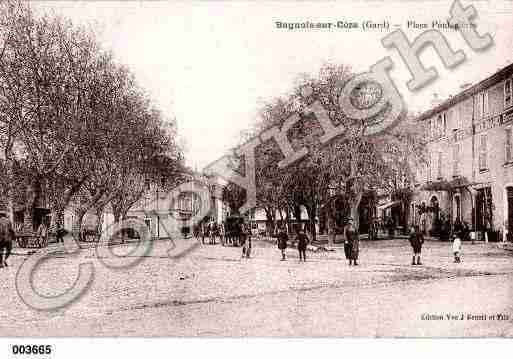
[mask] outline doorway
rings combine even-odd
[[[491,229],[492,217],[492,198],[491,187],[486,187],[477,190],[476,199],[476,227],[477,231],[486,231]]]
[[[462,222],[461,213],[461,198],[458,194],[456,197],[455,195],[455,222],[459,222],[460,223]]]
[[[507,238],[508,242],[513,240],[513,187],[508,187],[506,188],[507,196],[507,211],[508,209],[507,217],[508,228],[507,226],[508,233]]]

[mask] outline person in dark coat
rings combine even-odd
[[[470,231],[471,233],[469,226],[467,222],[464,222],[463,227],[461,233],[461,239],[466,240],[468,240],[467,241],[471,239],[470,236]]]
[[[242,251],[242,257],[249,258],[250,258],[252,246],[251,230],[249,225],[246,224],[242,226],[242,235],[244,239],[244,241]]]
[[[457,220],[454,223],[454,232],[457,233],[462,233],[464,229],[464,227],[462,223],[459,219],[455,219]]]
[[[56,235],[57,243],[64,243],[64,237],[67,233],[66,229],[64,229],[62,223],[59,221],[57,224]]]
[[[424,242],[424,238],[417,225],[416,224],[413,228],[412,226],[411,233],[409,239],[410,243],[412,247],[413,251],[412,265],[420,265],[422,264],[420,258],[422,246]]]
[[[299,251],[299,260],[300,262],[302,258],[304,262],[306,262],[306,249],[309,242],[309,238],[308,237],[303,230],[300,230],[296,238],[298,251]]]
[[[7,267],[7,260],[11,253],[14,239],[14,232],[12,224],[7,217],[7,213],[3,212],[0,212],[0,268]],[[5,254],[3,253],[5,249]]]
[[[349,265],[358,265],[357,261],[359,254],[359,235],[356,229],[353,224],[353,219],[349,217],[348,223],[344,229],[344,236],[345,240],[344,247],[346,257],[349,261]]]
[[[280,260],[285,261],[286,259],[286,254],[287,242],[289,239],[287,234],[284,228],[282,227],[279,232],[277,236],[277,239],[278,249],[280,249],[282,254],[282,259]]]

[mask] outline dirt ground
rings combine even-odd
[[[334,252],[307,253],[307,263],[300,263],[295,249],[289,248],[287,261],[280,261],[281,256],[276,246],[264,241],[253,241],[252,259],[241,259],[241,248],[197,244],[195,239],[174,241],[154,241],[150,252],[143,256],[138,264],[128,268],[113,270],[100,263],[93,248],[84,249],[75,257],[60,252],[43,263],[34,273],[34,285],[41,294],[50,296],[58,294],[74,284],[80,263],[92,262],[94,269],[94,279],[86,293],[65,308],[55,311],[37,311],[28,307],[17,294],[15,280],[18,269],[29,256],[20,254],[11,256],[8,268],[2,268],[0,307],[0,336],[317,336],[410,337],[448,337],[513,336],[513,252],[506,251],[493,244],[477,244],[463,243],[462,263],[453,263],[450,242],[426,241],[423,250],[423,266],[411,266],[410,246],[406,240],[361,241],[360,266],[349,267],[340,248]],[[131,251],[133,243],[113,248],[118,255],[134,259]],[[194,248],[178,259],[169,257]]]

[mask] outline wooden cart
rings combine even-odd
[[[48,235],[42,238],[38,236],[35,232],[16,232],[15,235],[17,245],[21,248],[42,248],[48,246]]]

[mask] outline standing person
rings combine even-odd
[[[424,242],[424,238],[422,234],[419,229],[418,225],[416,225],[412,227],[411,232],[409,239],[410,243],[412,247],[413,251],[412,265],[421,265],[421,261],[420,258],[422,246]]]
[[[281,250],[282,258],[281,260],[284,261],[286,260],[286,254],[287,242],[289,239],[284,227],[281,227],[277,236],[277,240],[278,248],[279,249]]]
[[[209,224],[209,243],[211,244],[215,244],[215,224],[212,220]]]
[[[303,230],[299,230],[298,234],[296,238],[298,251],[299,253],[299,260],[300,262],[302,258],[305,263],[306,261],[306,249],[309,242],[309,238],[308,237]]]
[[[47,228],[44,222],[43,223],[42,221],[37,230],[36,237],[37,235],[37,243],[40,248],[41,248],[45,245],[47,236]]]
[[[249,242],[245,224],[241,224],[240,227],[239,234],[239,238],[240,238],[239,242],[242,247],[241,258],[246,258],[247,256],[247,252],[249,244]]]
[[[464,231],[464,227],[459,218],[458,217],[454,223],[454,232],[457,233],[462,233]],[[463,235],[462,238],[464,238]]]
[[[219,235],[220,237],[220,241],[223,247],[224,245],[225,247],[225,232],[224,225],[225,224],[221,223],[218,228]]]
[[[460,255],[461,251],[461,240],[459,236],[455,234],[453,234],[453,240],[452,249],[454,256],[454,263],[460,263],[461,261]]]
[[[252,249],[252,235],[250,227],[250,225],[246,224],[244,228],[244,233],[245,241],[244,245],[245,249],[245,254],[246,258],[250,258]]]
[[[349,242],[347,238],[346,229],[349,225],[349,223],[348,223],[343,227],[342,232],[344,244],[344,250],[345,258],[348,260],[350,260],[351,256],[351,247]]]
[[[464,222],[463,225],[463,227],[461,235],[461,239],[464,240],[470,240],[470,231],[471,233],[469,226],[467,222]]]
[[[201,226],[202,243],[203,244],[205,244],[205,238],[207,234],[208,229],[203,222]]]
[[[392,216],[390,216],[387,221],[388,235],[390,239],[393,238],[394,234],[395,224],[394,220]]]
[[[349,265],[358,265],[357,261],[359,254],[359,235],[353,223],[353,218],[349,218],[348,223],[344,229],[345,245],[344,247],[347,259],[349,259]]]
[[[213,220],[209,222],[208,227],[209,244],[215,244],[215,225],[213,221]]]
[[[0,212],[0,268],[7,267],[6,259],[10,256],[12,248],[12,243],[14,239],[14,232],[12,224],[8,218],[6,212]],[[4,248],[5,250],[5,257],[4,254]]]
[[[63,227],[62,223],[59,220],[57,223],[57,228],[56,233],[57,243],[64,243],[64,237],[67,233],[67,232]]]

